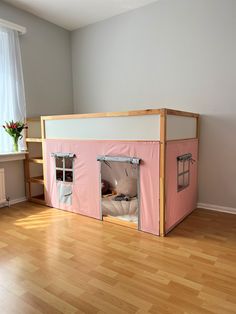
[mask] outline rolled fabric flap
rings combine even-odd
[[[76,158],[76,154],[72,153],[67,153],[58,152],[54,153],[51,153],[51,156],[57,158]]]
[[[177,160],[180,161],[192,160],[192,154],[191,153],[187,153],[183,155],[177,157]]]
[[[57,182],[57,193],[59,204],[64,204],[70,206],[72,205],[72,196],[73,192],[72,185],[67,183],[61,182]]]
[[[132,164],[140,164],[141,159],[136,157],[132,157],[118,156],[110,156],[104,155],[102,156],[97,156],[97,161],[103,161],[120,162],[126,162]]]

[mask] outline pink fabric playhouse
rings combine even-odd
[[[119,113],[95,114],[62,116],[42,117],[43,126],[45,173],[46,182],[45,191],[46,205],[68,211],[129,226],[150,233],[163,236],[169,231],[196,207],[197,193],[198,137],[198,122],[199,116],[195,114],[164,109]]]

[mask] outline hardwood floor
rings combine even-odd
[[[198,313],[202,314],[213,313],[220,314],[236,312],[236,215],[227,214],[198,209],[165,238],[161,238],[116,225],[30,203],[23,203],[7,208],[0,208],[0,314],[16,314],[41,313],[45,314],[64,313],[115,313],[161,314]]]

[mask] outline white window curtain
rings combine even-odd
[[[21,57],[19,38],[19,35],[17,31],[6,28],[0,26],[0,152],[8,152],[12,151],[13,146],[12,142],[12,138],[5,132],[2,126],[5,122],[10,120],[17,121],[24,121],[26,117],[26,108],[23,75]]]

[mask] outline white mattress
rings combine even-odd
[[[136,215],[125,215],[121,216],[116,216],[116,218],[124,221],[132,222],[138,224],[138,216]]]

